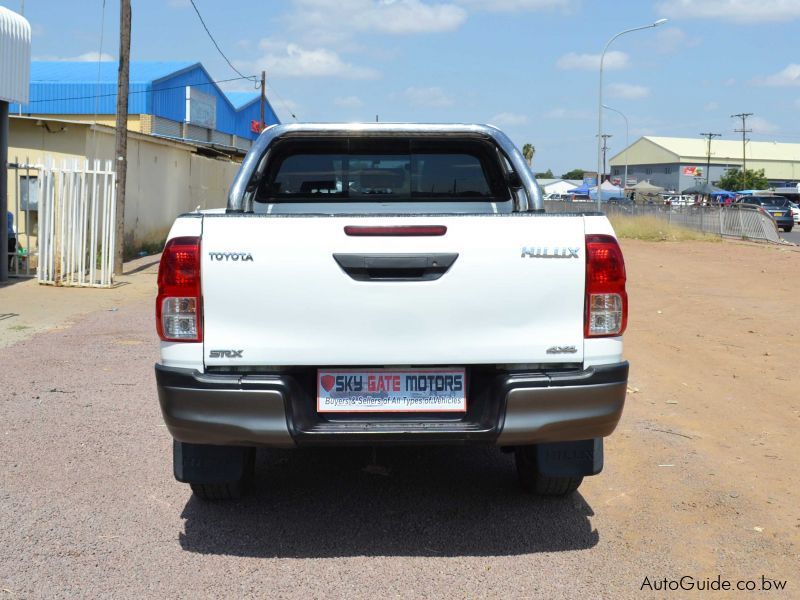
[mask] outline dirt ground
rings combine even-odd
[[[643,581],[681,578],[736,580],[787,579],[787,589],[773,597],[800,597],[800,489],[798,435],[800,428],[800,321],[797,304],[800,251],[741,243],[627,243],[623,243],[628,265],[631,314],[625,352],[631,363],[630,393],[621,425],[606,443],[606,471],[586,480],[577,495],[561,500],[529,498],[518,490],[510,456],[485,448],[369,449],[264,452],[259,455],[257,494],[238,503],[202,504],[171,477],[170,439],[161,421],[151,372],[158,350],[152,320],[153,265],[129,275],[127,290],[43,290],[26,283],[0,288],[0,312],[18,315],[0,322],[0,597],[292,597],[613,598],[640,597]],[[52,312],[40,307],[41,293],[64,299]],[[11,330],[11,322],[31,324],[31,329]],[[80,307],[68,306],[71,298],[87,298]],[[364,470],[374,460],[383,468]]]

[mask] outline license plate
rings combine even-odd
[[[402,370],[380,369],[356,370],[318,370],[317,385],[317,409],[319,413],[418,412],[466,412],[466,377],[464,368],[426,369]]]
[[[781,217],[785,214],[782,212],[776,212],[772,214],[777,217]]]

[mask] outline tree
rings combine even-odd
[[[551,169],[546,170],[548,171],[535,173],[535,177],[538,179],[539,178],[544,178],[553,179],[554,175]]]
[[[717,186],[725,190],[736,191],[750,189],[766,189],[770,186],[765,174],[764,169],[756,170],[747,169],[744,178],[740,169],[730,169],[718,181]]]
[[[523,147],[522,152],[530,167],[532,163],[535,152],[535,148],[531,143],[526,143]]]
[[[586,171],[582,169],[574,169],[564,174],[563,173],[562,178],[565,179],[582,180]]]

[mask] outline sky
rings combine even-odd
[[[268,96],[282,121],[328,121],[389,121],[493,123],[506,131],[520,147],[527,142],[535,145],[534,171],[552,170],[556,177],[573,168],[595,170],[599,56],[606,42],[618,32],[666,18],[666,24],[620,36],[610,47],[605,59],[604,102],[628,116],[631,143],[643,135],[698,137],[701,132],[720,132],[724,139],[736,139],[741,123],[729,115],[751,111],[749,139],[800,143],[800,40],[800,0],[236,0],[194,0],[212,34],[236,68],[247,76],[267,70]],[[32,26],[34,60],[78,60],[117,59],[119,0],[99,0],[0,0],[0,5],[25,14]],[[238,77],[214,47],[188,0],[133,0],[131,60],[185,60],[202,62],[214,79]],[[611,157],[625,147],[625,123],[617,113],[603,113]],[[223,84],[225,90],[250,90],[253,85],[245,80]]]

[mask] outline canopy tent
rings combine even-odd
[[[659,194],[665,191],[665,188],[654,185],[647,181],[641,181],[627,189],[631,189],[638,193],[645,195],[652,195]]]
[[[585,184],[580,186],[572,189],[567,190],[566,194],[577,195],[589,195],[590,191],[589,187]]]
[[[724,192],[726,191],[719,188],[708,183],[701,184],[697,184],[685,189],[680,193],[685,194],[689,194],[712,195],[720,192]]]
[[[608,181],[604,181],[600,186],[600,195],[601,201],[606,201],[614,197],[622,197],[624,193],[622,188],[613,184]],[[597,201],[597,186],[595,186],[590,189],[589,194],[591,199]]]

